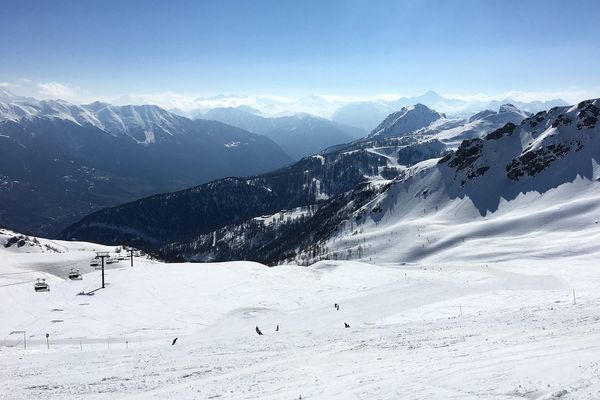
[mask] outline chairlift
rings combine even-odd
[[[38,278],[36,283],[34,284],[34,288],[35,292],[49,292],[50,290],[49,286],[45,281],[45,279],[42,279]]]
[[[80,270],[71,269],[71,270],[68,275],[68,278],[71,280],[82,280],[82,276],[79,271]]]
[[[96,267],[100,266],[100,261],[96,258],[95,258],[90,261],[90,266],[92,267]]]

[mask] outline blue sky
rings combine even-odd
[[[66,96],[108,98],[130,94],[169,93],[205,96],[220,94],[298,96],[314,94],[365,97],[386,93],[414,95],[433,89],[444,94],[495,94],[513,91],[556,94],[573,92],[588,95],[600,95],[600,27],[600,1],[486,1],[482,0],[342,1],[260,1],[129,1],[3,1],[0,17],[0,82],[19,92],[19,82],[33,83],[38,90],[43,85],[54,84],[59,94],[62,85]]]

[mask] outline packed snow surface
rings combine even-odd
[[[42,245],[0,246],[0,399],[488,399],[600,399],[600,290],[600,270],[595,257],[560,257],[526,261],[488,262],[473,257],[461,263],[450,258],[429,263],[373,265],[354,261],[322,261],[309,267],[287,265],[269,268],[249,261],[217,264],[165,264],[141,258],[109,265],[106,274],[107,288],[95,291],[93,296],[77,295],[100,287],[100,273],[88,265],[96,250],[115,251],[109,248],[87,243],[52,242],[52,250]],[[34,293],[33,281],[45,276],[51,291]],[[65,276],[72,267],[84,273],[81,281],[68,281]],[[482,249],[486,244],[466,242],[457,246]],[[4,243],[11,234],[1,231],[0,242]],[[23,348],[23,334],[12,331],[26,331],[27,349]],[[256,325],[263,331],[262,337],[255,333]],[[44,334],[50,334],[48,350]]]

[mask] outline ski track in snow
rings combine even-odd
[[[90,243],[64,253],[27,253],[0,249],[3,265],[0,280],[26,283],[0,287],[2,329],[0,335],[0,392],[2,399],[300,399],[516,399],[600,399],[600,315],[599,272],[591,260],[497,264],[421,264],[377,266],[351,261],[323,261],[307,268],[290,265],[270,268],[255,263],[241,262],[218,264],[163,264],[138,258],[133,269],[124,260],[107,270],[108,287],[92,296],[75,296],[80,291],[98,287],[100,273],[87,266],[93,254]],[[47,293],[34,293],[31,279],[45,272],[52,289]],[[76,265],[85,273],[83,281],[64,281],[64,264]],[[22,349],[22,334],[9,334],[11,330],[27,330],[28,349]],[[51,333],[51,348],[47,351],[44,334]],[[265,335],[255,335],[254,327],[259,326]],[[577,304],[573,305],[572,289],[576,288]],[[337,312],[332,303],[341,304]]]

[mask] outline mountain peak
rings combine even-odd
[[[520,109],[511,103],[505,103],[500,106],[499,109],[498,113],[501,114],[508,113],[522,116],[523,118],[527,118],[530,114]]]
[[[368,137],[379,137],[404,136],[427,126],[437,119],[446,118],[445,115],[434,110],[421,103],[405,107],[400,110],[389,115],[378,127],[374,129]]]

